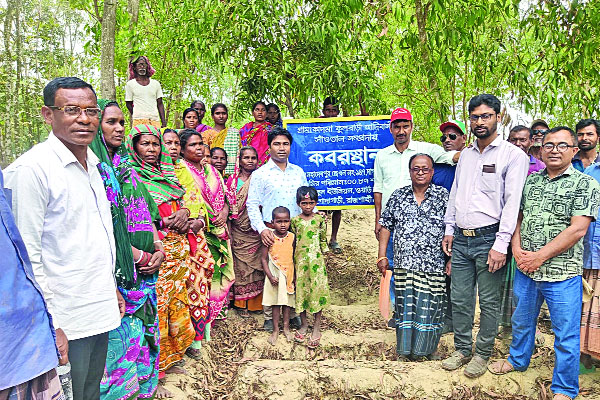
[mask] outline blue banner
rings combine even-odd
[[[389,130],[389,116],[371,116],[365,117],[323,118],[299,120],[284,120],[284,125],[294,138],[289,159],[294,164],[298,165],[304,169],[310,186],[315,187],[319,195],[318,208],[326,209],[373,208],[374,159],[379,150],[392,144],[393,139]]]

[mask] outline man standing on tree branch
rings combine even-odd
[[[162,128],[166,127],[166,121],[164,107],[162,98],[163,96],[161,84],[157,81],[150,78],[156,71],[152,68],[148,59],[146,56],[140,56],[131,60],[129,64],[129,80],[126,84],[125,91],[125,100],[132,119],[132,125],[146,124],[151,125],[157,128]]]

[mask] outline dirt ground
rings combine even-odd
[[[546,344],[534,354],[530,368],[524,373],[513,373],[499,377],[488,373],[477,379],[468,379],[460,371],[448,372],[442,369],[439,361],[406,362],[398,361],[395,352],[395,331],[386,328],[377,306],[379,281],[380,277],[374,265],[377,254],[377,243],[373,234],[374,210],[344,211],[339,241],[344,250],[342,256],[329,256],[328,271],[332,296],[332,306],[324,312],[324,327],[320,347],[315,351],[309,351],[305,346],[289,343],[281,336],[275,348],[267,343],[268,334],[261,329],[263,321],[261,314],[253,314],[253,318],[246,320],[237,316],[235,311],[230,310],[228,320],[220,322],[214,327],[212,341],[203,346],[203,359],[198,361],[186,357],[185,366],[189,375],[168,374],[166,387],[175,395],[175,399],[429,399],[475,400],[492,399],[520,400],[551,399],[549,390],[554,359],[553,338],[548,327],[542,327],[546,337]],[[581,395],[577,399],[600,399],[600,372],[580,376]],[[438,351],[444,356],[453,352],[452,333],[442,337]],[[510,342],[497,340],[493,358],[506,356]],[[474,330],[478,329],[477,319]]]

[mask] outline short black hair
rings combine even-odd
[[[579,131],[579,130],[589,126],[593,125],[597,134],[600,135],[600,124],[598,120],[594,119],[581,119],[576,125],[575,132]]]
[[[471,98],[468,105],[468,110],[470,114],[474,109],[483,104],[488,106],[493,109],[496,114],[500,114],[501,106],[500,100],[496,96],[489,94],[480,94]]]
[[[252,107],[252,111],[254,111],[255,108],[259,105],[263,105],[265,108],[266,110],[267,107],[265,103],[266,102],[260,101],[258,101],[254,103]]]
[[[275,138],[277,136],[285,136],[290,142],[290,146],[293,142],[293,138],[290,132],[286,129],[278,127],[272,129],[267,138],[268,144],[270,146],[272,142]]]
[[[278,111],[276,112],[280,112],[280,110],[279,106],[274,103],[271,103],[266,106],[267,112],[270,108],[274,108]]]
[[[333,105],[337,107],[339,107],[339,102],[337,98],[332,96],[327,96],[329,97],[326,97],[323,103],[323,109],[324,109],[329,105]]]
[[[179,130],[178,135],[180,139],[181,151],[182,156],[183,152],[188,143],[190,138],[195,135],[199,137],[201,137],[200,138],[202,142],[202,137],[200,133],[193,129],[187,128],[186,129]]]
[[[223,148],[219,147],[212,147],[210,151],[211,156],[213,156],[216,151],[222,151],[225,155],[226,159],[227,157],[227,153]]]
[[[195,113],[199,121],[200,119],[200,118],[199,114],[197,110],[193,108],[186,108],[183,113],[182,120],[185,121],[185,118],[188,113],[193,112]]]
[[[88,88],[93,92],[95,97],[97,97],[96,93],[91,85],[79,78],[75,77],[58,77],[49,82],[43,89],[43,97],[45,106],[54,106],[56,93],[60,89],[71,89]]]
[[[573,141],[573,145],[576,146],[578,145],[578,141],[576,133],[570,128],[567,126],[558,126],[549,130],[544,137],[543,142],[544,143],[546,138],[551,134],[564,130],[569,132],[571,136]]]
[[[162,133],[163,137],[166,133],[174,132],[172,133],[175,133],[178,137],[179,135],[176,130],[170,128],[166,128]]]
[[[296,196],[296,201],[299,205],[301,201],[306,198],[307,194],[308,195],[310,199],[316,202],[318,202],[318,194],[317,190],[313,187],[309,186],[302,186],[297,189]]]
[[[275,220],[275,215],[282,214],[287,214],[289,218],[291,215],[290,210],[287,208],[283,206],[279,206],[275,208],[274,208],[272,212],[272,220]]]
[[[228,113],[228,109],[226,105],[222,103],[215,103],[211,108],[211,115],[214,115],[217,109],[220,107],[224,108],[226,113]]]
[[[432,157],[428,154],[422,153],[418,153],[411,156],[411,158],[409,160],[409,168],[413,167],[412,166],[413,161],[418,157],[425,157],[429,159],[433,167],[435,162],[434,161]]]
[[[202,104],[206,109],[206,107],[204,102],[200,100],[195,100],[191,102],[190,107],[191,108],[193,108],[195,104]]]
[[[530,140],[533,136],[533,131],[529,127],[522,125],[517,125],[510,129],[509,134],[509,138],[510,136],[510,134],[517,132],[523,131],[527,131],[529,134],[529,136]]]

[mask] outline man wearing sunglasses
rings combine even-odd
[[[468,106],[471,132],[478,139],[461,152],[445,217],[446,230],[442,245],[444,252],[451,257],[451,294],[455,351],[451,356],[442,362],[442,367],[447,370],[456,370],[467,363],[464,373],[468,378],[475,378],[484,374],[494,346],[500,307],[500,288],[504,278],[506,253],[517,222],[522,189],[528,171],[528,158],[521,150],[501,138],[497,130],[501,105],[500,101],[493,95],[483,94],[471,98]],[[480,326],[475,345],[475,353],[472,357],[473,347],[472,332],[475,310],[475,295],[476,287],[479,295],[480,313]]]
[[[71,363],[73,399],[99,399],[100,382],[104,373],[109,331],[119,327],[124,310],[124,302],[118,293],[114,277],[115,249],[111,209],[98,167],[100,161],[88,147],[98,132],[100,116],[96,95],[91,85],[77,78],[55,78],[43,89],[44,103],[41,112],[44,119],[52,128],[47,140],[35,146],[20,157],[5,170],[5,185],[11,195],[14,216],[29,255],[35,278],[40,287],[52,319],[61,364]]]
[[[581,119],[576,126],[576,135],[577,133],[579,151],[575,155],[572,160],[572,164],[578,171],[582,172],[593,163],[600,162],[600,156],[597,151],[600,129],[600,123],[594,119]]]
[[[541,160],[541,146],[544,136],[549,130],[549,126],[545,120],[541,119],[537,119],[532,122],[531,127],[532,139],[532,143],[529,150],[529,154],[536,158],[537,160]]]
[[[584,255],[583,238],[590,224],[597,216],[600,203],[600,186],[595,179],[576,170],[570,162],[578,150],[576,133],[564,125],[552,129],[545,135],[542,146],[542,160],[546,165],[545,169],[528,177],[524,186],[518,221],[512,240],[512,250],[518,267],[515,272],[513,288],[516,306],[512,319],[513,335],[508,359],[495,362],[489,367],[491,372],[500,375],[515,371],[524,371],[528,368],[534,349],[534,338],[538,314],[543,300],[547,303],[554,335],[555,362],[551,389],[555,400],[567,400],[576,398],[579,390],[580,327],[582,307],[582,278]]]

